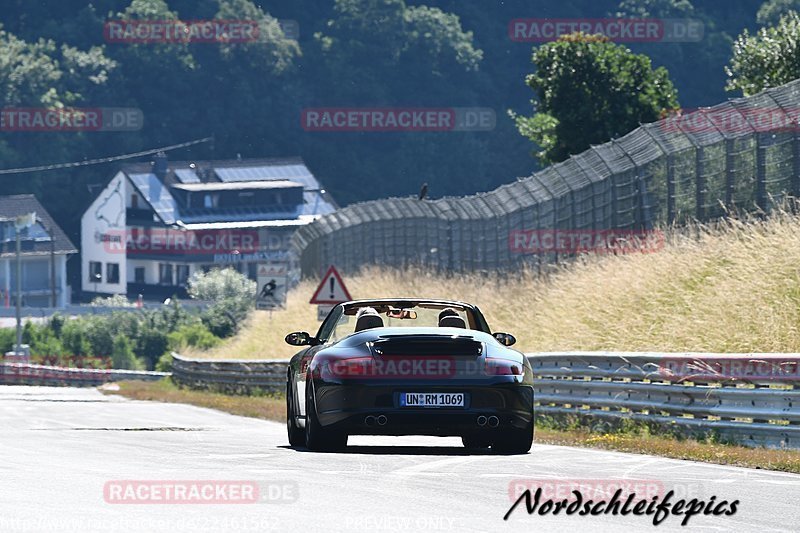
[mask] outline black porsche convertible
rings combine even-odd
[[[463,302],[421,299],[376,299],[345,302],[332,309],[314,336],[306,332],[295,332],[285,336],[288,344],[305,347],[291,359],[287,377],[287,427],[291,446],[305,446],[312,451],[329,451],[345,448],[349,435],[416,435],[461,436],[465,448],[489,448],[500,453],[528,453],[533,441],[533,372],[524,354],[509,348],[516,341],[512,334],[492,332],[478,307]]]

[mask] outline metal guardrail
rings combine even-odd
[[[21,316],[26,319],[35,318],[48,318],[57,313],[63,316],[105,315],[117,312],[139,312],[145,310],[158,310],[164,307],[162,302],[143,302],[142,308],[133,305],[126,307],[112,307],[100,305],[80,304],[71,304],[61,308],[45,307],[22,307]],[[203,311],[212,304],[212,302],[187,299],[183,299],[179,301],[183,308],[189,311]],[[0,307],[0,318],[15,318],[15,307]]]
[[[653,353],[570,352],[529,354],[535,378],[536,414],[567,415],[613,420],[627,419],[677,427],[691,432],[704,433],[715,432],[723,439],[747,445],[764,445],[772,447],[800,448],[800,354],[675,354]]]
[[[7,385],[79,386],[96,386],[109,382],[129,380],[157,381],[172,374],[166,372],[156,372],[110,369],[92,369],[61,367],[21,363],[11,363],[5,362],[0,364],[0,384]]]
[[[257,391],[270,392],[282,392],[285,388],[288,360],[196,360],[183,357],[173,352],[172,379],[178,384],[192,388],[204,390],[214,390],[231,394],[250,394]]]
[[[675,427],[690,433],[717,433],[722,439],[753,446],[760,445],[800,449],[800,354],[751,354],[564,352],[527,354],[534,370],[536,410],[538,415],[570,415],[610,421],[626,419]],[[173,380],[188,387],[244,394],[257,390],[274,392],[284,390],[287,360],[192,360],[173,353]]]

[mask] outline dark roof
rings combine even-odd
[[[30,194],[22,195],[0,196],[0,220],[7,219],[12,219],[32,212],[36,212],[37,220],[44,225],[46,229],[52,232],[55,243],[55,254],[68,254],[77,253],[77,249],[60,227],[56,223],[34,195]],[[41,254],[49,254],[51,250],[50,242],[38,240],[23,247],[22,255]],[[12,241],[10,248],[7,243],[0,243],[0,256],[13,255],[15,251],[15,245]]]

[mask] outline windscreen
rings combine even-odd
[[[475,321],[468,310],[444,305],[422,305],[400,308],[389,306],[372,306],[364,304],[364,306],[348,308],[346,313],[342,314],[333,330],[330,340],[334,342],[356,332],[357,316],[358,310],[368,307],[374,310],[380,317],[383,327],[440,327],[440,314],[444,314],[458,317],[463,321],[467,328],[471,328]]]

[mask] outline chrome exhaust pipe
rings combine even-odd
[[[375,417],[370,415],[365,417],[364,422],[366,426],[370,427],[374,426],[376,422],[376,418]]]
[[[378,425],[383,426],[387,424],[388,420],[388,418],[384,415],[382,414],[378,416],[376,420],[377,420]]]
[[[477,424],[482,427],[483,425],[484,427],[487,423],[487,417],[483,415],[481,415],[477,417]]]
[[[499,420],[497,416],[490,416],[488,419],[488,425],[493,428],[497,428],[499,424]]]

